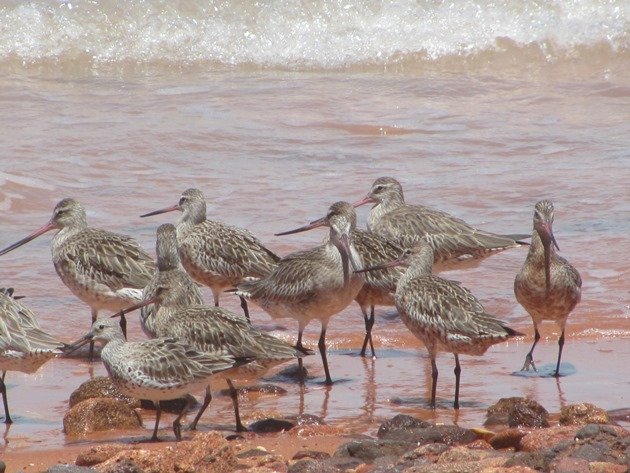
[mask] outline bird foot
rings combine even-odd
[[[533,360],[533,358],[530,353],[526,357],[526,359],[521,371],[529,371],[531,366],[534,372],[537,372],[537,369]]]

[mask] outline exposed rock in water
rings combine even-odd
[[[487,419],[484,425],[507,425],[510,427],[548,427],[548,413],[545,408],[535,401],[530,399],[519,397],[511,397],[509,398],[503,398],[487,409]]]
[[[71,408],[80,402],[88,399],[97,398],[110,398],[117,399],[124,402],[131,407],[135,408],[140,407],[140,401],[134,398],[122,394],[112,382],[110,378],[106,376],[97,376],[83,383],[70,395],[69,404]]]
[[[560,413],[560,419],[559,421],[561,425],[574,425],[597,424],[608,424],[612,423],[609,415],[605,410],[589,403],[581,403],[562,407]]]
[[[132,429],[142,427],[142,422],[138,413],[122,401],[116,399],[106,398],[95,398],[82,401],[66,412],[63,419],[64,431],[68,436],[79,436],[99,431]]]

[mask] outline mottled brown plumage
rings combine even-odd
[[[151,280],[143,290],[143,299],[148,299],[154,295],[160,286],[177,287],[181,298],[179,302],[182,307],[186,307],[190,305],[203,305],[204,301],[201,291],[197,285],[183,268],[179,259],[175,225],[170,224],[162,224],[157,230],[156,246],[157,264],[157,270]],[[159,316],[160,309],[151,304],[141,308],[141,326],[146,335],[151,338],[158,336],[155,327],[155,323]],[[154,314],[157,309],[158,315]]]
[[[123,394],[139,399],[147,399],[153,401],[156,407],[156,418],[152,440],[158,440],[157,434],[161,412],[160,401],[180,398],[187,394],[203,390],[208,384],[211,377],[215,374],[233,367],[240,362],[228,355],[204,353],[174,338],[159,338],[138,342],[126,342],[122,330],[113,319],[102,319],[95,322],[90,331],[81,339],[71,345],[74,349],[89,341],[96,341],[103,344],[101,358],[113,383]],[[173,423],[173,429],[177,440],[181,440],[180,421],[189,408],[187,403]]]
[[[41,329],[37,320],[30,309],[13,297],[13,289],[0,288],[0,370],[2,374],[0,381],[0,390],[2,394],[5,414],[5,423],[9,424],[13,422],[9,412],[5,381],[6,371],[18,371],[30,374],[36,372],[44,363],[60,354],[64,344],[51,335]]]
[[[356,223],[356,214],[353,207],[346,202],[337,202],[330,207],[326,216],[306,226],[284,234],[293,233],[327,225],[330,229],[329,239],[324,244],[309,250],[293,253],[282,259],[275,270],[268,276],[255,281],[245,281],[237,286],[237,294],[256,303],[274,318],[295,318],[298,322],[298,336],[297,347],[301,348],[304,328],[313,320],[320,320],[322,327],[318,345],[326,376],[326,384],[333,384],[328,367],[325,341],[326,331],[330,318],[347,307],[358,294],[364,282],[363,276],[353,273],[351,269],[360,269],[362,265],[360,256],[354,247],[351,235]]]
[[[434,260],[433,250],[427,243],[422,243],[388,265],[405,265],[409,268],[399,280],[395,295],[395,303],[402,320],[409,330],[424,343],[429,353],[432,369],[432,386],[430,406],[435,407],[436,390],[438,374],[436,356],[439,351],[454,353],[456,365],[455,369],[456,381],[454,408],[459,409],[460,368],[459,354],[476,355],[483,355],[489,347],[519,333],[508,327],[502,322],[486,312],[482,305],[469,290],[458,284],[431,274],[432,265]]]
[[[505,236],[476,229],[460,219],[452,216],[445,212],[420,205],[410,205],[405,203],[401,184],[396,179],[389,177],[381,177],[375,181],[366,197],[353,205],[357,206],[369,203],[375,203],[368,217],[368,229],[404,248],[412,248],[424,240],[434,248],[435,262],[466,256],[478,257],[492,252],[518,246],[522,243],[516,240],[529,237],[525,235]]]
[[[232,356],[239,359],[248,359],[249,363],[221,373],[221,377],[227,380],[234,406],[237,432],[245,430],[240,418],[237,393],[232,381],[254,381],[263,375],[273,366],[306,355],[307,350],[298,350],[287,343],[250,325],[246,318],[220,307],[205,306],[197,287],[190,277],[180,266],[174,225],[165,224],[158,227],[156,244],[158,264],[158,271],[144,291],[144,301],[137,306],[145,305],[154,309],[142,314],[142,323],[144,331],[151,337],[171,337],[181,341],[204,353]],[[191,429],[195,429],[198,422],[211,400],[211,391],[208,385],[203,405],[191,425]]]
[[[371,350],[372,357],[376,357],[371,334],[374,323],[374,306],[395,306],[394,295],[398,281],[404,272],[402,268],[393,267],[364,273],[365,281],[355,300],[360,306],[364,319],[366,333],[360,355],[365,356],[368,342]],[[378,234],[356,228],[352,233],[352,241],[360,256],[365,267],[374,266],[386,261],[390,261],[399,257],[403,251],[400,247],[390,242]]]
[[[74,199],[64,198],[55,206],[52,217],[48,223],[30,235],[5,249],[0,251],[2,255],[28,242],[47,231],[57,229],[51,245],[53,263],[57,273],[65,285],[81,300],[91,307],[93,323],[97,318],[100,310],[118,311],[141,300],[142,290],[150,280],[156,268],[154,260],[132,238],[87,226],[86,212],[81,204]],[[90,344],[90,360],[94,345]]]
[[[261,244],[249,231],[215,221],[206,218],[206,203],[204,195],[200,190],[192,188],[185,191],[176,205],[141,215],[145,217],[177,210],[184,212],[177,226],[177,235],[179,246],[179,252],[182,264],[194,280],[211,288],[214,298],[215,305],[219,306],[219,297],[222,292],[233,287],[246,278],[251,277],[259,278],[267,276],[275,267],[280,258]],[[249,318],[246,303],[242,299],[244,313]]]
[[[554,208],[552,202],[548,200],[542,200],[535,205],[532,241],[525,263],[515,278],[514,290],[517,301],[525,308],[532,318],[535,331],[535,340],[526,358],[523,370],[529,370],[530,366],[536,369],[533,359],[533,351],[540,338],[538,327],[543,320],[550,320],[556,322],[560,328],[559,347],[555,376],[559,376],[560,363],[564,340],[566,322],[569,315],[581,299],[581,278],[577,270],[565,259],[556,254],[554,247],[557,247],[552,227],[554,215]]]

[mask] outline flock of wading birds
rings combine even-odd
[[[390,176],[376,179],[366,197],[354,204],[335,202],[324,217],[298,229],[278,234],[283,235],[329,226],[329,237],[319,246],[279,258],[248,231],[207,219],[205,197],[199,189],[186,189],[176,205],[142,215],[146,217],[176,210],[183,212],[178,225],[164,224],[157,229],[157,263],[131,238],[87,226],[85,209],[75,200],[66,197],[57,204],[49,222],[30,235],[0,252],[1,256],[50,230],[58,230],[52,240],[53,265],[65,285],[91,309],[93,323],[89,332],[75,343],[65,344],[42,330],[32,312],[8,288],[0,291],[0,368],[3,372],[1,383],[6,423],[11,423],[4,380],[7,371],[35,372],[45,361],[89,343],[91,360],[94,342],[102,343],[101,358],[114,384],[126,395],[155,402],[156,416],[152,439],[157,439],[161,401],[205,390],[205,400],[189,428],[194,429],[211,399],[209,378],[224,378],[230,388],[238,431],[246,430],[239,417],[237,391],[232,381],[255,381],[271,367],[296,358],[303,376],[302,357],[313,353],[302,345],[303,330],[313,318],[322,322],[318,346],[324,367],[326,384],[332,384],[326,355],[326,330],[330,318],[356,300],[363,311],[366,332],[361,354],[365,357],[368,344],[374,357],[371,333],[375,305],[395,305],[405,326],[425,344],[430,356],[432,371],[431,407],[435,407],[437,377],[436,355],[440,350],[454,353],[456,381],[454,407],[459,408],[460,354],[481,355],[492,345],[520,334],[490,314],[467,288],[432,274],[433,262],[469,256],[479,256],[525,244],[520,240],[531,235],[499,235],[480,230],[445,212],[405,203],[401,184]],[[544,320],[556,321],[561,331],[555,377],[559,374],[566,319],[580,299],[581,281],[578,271],[555,252],[558,247],[552,231],[554,204],[546,199],[535,204],[529,253],[513,284],[517,301],[532,315],[536,339],[525,359],[523,370],[536,369],[532,355],[540,336],[538,326]],[[274,318],[293,318],[299,322],[298,340],[294,346],[250,325],[247,301],[254,302]],[[141,325],[149,340],[127,342],[125,313],[141,308]],[[240,297],[244,316],[219,307],[219,296],[227,289]],[[368,220],[368,232],[357,228],[354,206],[373,204]],[[197,283],[211,287],[215,306],[205,305]],[[177,440],[181,439],[180,421],[189,408],[187,404],[172,425]],[[96,318],[101,310],[117,312],[112,318]]]

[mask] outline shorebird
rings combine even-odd
[[[3,398],[5,417],[5,424],[13,423],[9,412],[5,381],[6,371],[18,371],[31,374],[35,372],[45,363],[63,352],[59,351],[66,345],[41,329],[32,311],[18,301],[11,288],[1,288],[0,293],[0,368],[2,375],[0,382],[0,388]]]
[[[191,305],[203,305],[204,301],[200,289],[187,272],[181,266],[176,236],[176,227],[171,224],[161,224],[157,230],[156,246],[157,270],[143,291],[143,300],[148,299],[154,295],[159,287],[165,283],[178,289],[181,295],[180,305],[183,307]],[[158,337],[155,327],[155,322],[157,318],[156,312],[161,310],[153,305],[147,305],[141,307],[141,326],[146,335],[150,338]]]
[[[371,350],[372,357],[376,357],[371,334],[374,323],[374,310],[376,305],[395,306],[393,293],[395,292],[397,281],[404,272],[403,268],[388,268],[364,273],[365,281],[355,300],[359,305],[363,314],[366,334],[361,349],[360,355],[365,357],[368,343]],[[395,259],[401,255],[403,250],[380,235],[356,228],[356,213],[349,213],[354,219],[351,224],[352,228],[351,237],[354,246],[362,260],[364,266],[373,266],[385,261],[389,261]],[[277,235],[286,235],[314,228],[309,225],[287,232],[283,232]]]
[[[564,343],[566,322],[569,315],[581,299],[581,278],[577,270],[565,259],[556,254],[554,247],[559,250],[552,229],[554,214],[553,202],[546,200],[542,200],[536,203],[533,218],[533,230],[532,241],[524,264],[515,279],[514,290],[517,301],[525,308],[530,315],[534,324],[535,336],[534,342],[526,357],[522,370],[536,369],[533,359],[533,351],[540,338],[538,326],[544,320],[551,320],[556,322],[562,331],[558,341],[559,349],[556,369],[554,376],[559,377],[560,362]]]
[[[182,342],[173,338],[156,338],[139,342],[127,342],[119,325],[113,319],[100,319],[93,324],[91,329],[83,338],[70,345],[72,351],[88,342],[95,341],[102,343],[101,358],[113,383],[123,394],[140,399],[147,399],[154,402],[156,409],[156,420],[151,440],[156,441],[161,413],[160,401],[176,399],[191,393],[203,390],[213,375],[237,366],[241,362],[228,355],[210,354],[201,352]],[[173,430],[177,440],[181,440],[181,430],[180,421],[190,407],[187,402],[173,424]]]
[[[435,402],[438,373],[436,358],[438,351],[446,351],[454,354],[456,379],[454,408],[459,410],[459,395],[461,367],[459,361],[459,354],[476,355],[483,355],[491,345],[501,342],[513,336],[522,335],[486,312],[482,305],[469,290],[458,284],[431,274],[435,251],[427,243],[422,243],[411,250],[406,250],[402,257],[394,261],[363,270],[365,271],[398,265],[405,265],[409,267],[399,281],[395,296],[396,306],[403,322],[412,333],[423,342],[429,353],[432,370],[432,384],[430,405],[435,409]]]
[[[102,230],[88,227],[85,209],[78,201],[70,198],[64,198],[55,207],[50,221],[27,237],[0,251],[1,256],[27,243],[42,234],[54,229],[58,230],[52,240],[51,246],[53,263],[57,274],[74,295],[91,307],[92,322],[96,321],[99,310],[108,310],[116,312],[142,299],[142,290],[150,280],[156,268],[154,260],[132,238]],[[91,342],[89,356],[91,361],[93,354],[93,344]]]
[[[136,305],[123,311],[128,312],[136,308],[153,307],[154,311],[143,315],[143,328],[150,337],[171,337],[181,341],[202,352],[252,360],[245,365],[225,371],[219,376],[226,379],[234,407],[237,431],[247,431],[240,420],[237,392],[232,381],[254,381],[263,375],[271,367],[284,362],[310,354],[306,349],[299,350],[287,343],[271,335],[254,328],[245,317],[220,307],[210,307],[203,305],[197,286],[186,272],[180,269],[175,232],[175,227],[170,224],[163,224],[157,230],[157,250],[158,270],[152,281],[145,289],[144,300]],[[190,428],[195,429],[199,420],[212,398],[209,386],[204,401]]]
[[[525,244],[520,239],[529,237],[529,235],[499,235],[474,228],[462,220],[442,211],[419,205],[410,205],[405,203],[401,184],[396,179],[389,177],[381,177],[376,179],[366,197],[354,203],[354,207],[369,203],[375,204],[371,210],[368,219],[368,229],[404,248],[412,248],[423,240],[433,246],[435,262],[443,261],[468,255],[478,257],[493,252]]]
[[[215,221],[206,218],[206,203],[204,195],[199,189],[192,188],[185,191],[175,205],[141,215],[141,218],[178,210],[184,212],[177,226],[177,236],[179,244],[179,252],[182,264],[194,280],[209,287],[213,294],[215,306],[219,305],[219,294],[249,277],[259,278],[269,275],[276,265],[280,258],[261,244],[249,231]],[[241,304],[248,321],[249,315],[246,300],[241,297]]]
[[[352,243],[351,234],[356,221],[356,214],[353,207],[347,202],[337,202],[331,205],[326,216],[298,229],[277,235],[299,232],[322,226],[330,227],[329,240],[322,245],[309,250],[301,251],[291,254],[279,261],[277,268],[268,276],[255,281],[245,281],[237,286],[236,294],[256,303],[273,318],[295,318],[298,322],[298,338],[296,347],[302,350],[302,338],[304,329],[311,320],[321,320],[321,330],[318,346],[323,363],[327,386],[332,383],[327,360],[325,339],[327,327],[331,317],[346,308],[358,294],[364,282],[363,276],[353,272],[350,267],[355,270],[360,269],[362,265],[360,256]]]

